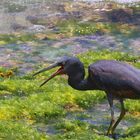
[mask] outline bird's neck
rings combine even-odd
[[[85,78],[78,80],[80,79],[74,78],[69,77],[68,82],[71,87],[77,90],[98,90],[98,88],[96,84],[92,81],[91,81],[87,78],[88,79],[83,79]]]

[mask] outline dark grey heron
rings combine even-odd
[[[126,112],[123,101],[125,100],[123,99],[140,99],[140,70],[126,63],[121,62],[113,60],[101,60],[89,65],[88,70],[88,76],[85,80],[84,78],[85,76],[85,72],[83,63],[78,59],[74,57],[71,57],[65,56],[57,62],[53,64],[48,67],[43,69],[33,75],[36,75],[42,72],[49,70],[58,66],[60,66],[60,68],[53,74],[43,83],[39,86],[42,86],[51,79],[57,75],[66,74],[68,75],[68,83],[71,87],[75,89],[84,91],[85,90],[100,90],[105,91],[111,110],[111,118],[110,125],[107,132],[107,136],[109,134],[113,135],[115,129],[124,116]],[[114,116],[113,101],[114,99],[118,99],[120,101],[121,107],[121,112],[119,117],[116,122]]]

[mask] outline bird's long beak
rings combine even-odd
[[[64,74],[64,69],[62,65],[58,70],[54,73],[46,80],[39,86],[41,87],[42,86],[50,80],[56,76],[62,74]],[[56,64],[53,64],[50,66],[39,71],[32,75],[34,76],[38,74],[46,71],[61,65],[57,64],[59,63],[54,63]]]

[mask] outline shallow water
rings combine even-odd
[[[28,36],[24,42],[17,39],[17,42],[11,42],[7,44],[3,43],[3,38],[0,39],[0,65],[6,67],[17,67],[21,73],[29,72],[33,70],[36,65],[41,65],[50,61],[53,61],[59,57],[63,55],[74,55],[83,52],[90,50],[88,49],[97,50],[107,49],[121,51],[137,54],[140,55],[140,48],[139,50],[140,43],[140,39],[139,35],[124,36],[123,34],[115,35],[98,33],[84,36],[77,36],[67,37],[58,35],[60,30],[55,22],[57,22],[60,20],[64,20],[74,18],[78,19],[81,22],[86,22],[92,18],[92,12],[94,13],[94,9],[91,12],[91,10],[94,6],[96,13],[100,13],[108,5],[94,5],[94,2],[90,6],[89,3],[84,3],[79,1],[69,2],[67,0],[57,1],[50,1],[46,0],[39,1],[35,0],[25,1],[9,1],[2,1],[0,5],[0,34],[14,34],[15,36],[19,36],[23,34],[37,34],[40,41],[28,40]],[[42,36],[47,33],[52,34],[52,40]],[[38,33],[43,33],[43,35],[38,36]],[[137,25],[138,29],[140,29],[138,23]],[[87,7],[90,7],[87,11]],[[97,10],[101,10],[101,11],[97,12]],[[92,19],[96,20],[96,17]],[[68,8],[68,3],[70,5]],[[139,19],[139,14],[137,19]],[[104,18],[102,22],[104,22]]]
[[[105,100],[95,105],[90,109],[85,110],[78,112],[72,112],[68,113],[64,119],[62,119],[60,118],[54,121],[50,120],[47,124],[41,123],[37,123],[33,126],[40,132],[43,132],[50,136],[55,135],[62,133],[63,135],[64,131],[63,133],[64,130],[60,128],[60,129],[55,126],[65,122],[65,120],[67,120],[72,122],[73,121],[79,121],[87,124],[94,128],[92,130],[92,131],[100,135],[104,135],[105,136],[110,123],[111,117],[110,109],[107,100]],[[131,127],[138,123],[136,120],[135,122],[132,118],[128,120],[124,119],[122,119],[122,120],[119,124],[116,129],[115,134],[113,139],[119,139],[127,136],[124,135],[126,130],[130,127]],[[114,105],[115,119],[116,119],[116,121],[120,114],[120,110],[118,107],[119,104],[118,101],[115,101]]]
[[[102,50],[107,49],[115,51],[120,51],[138,54],[139,56],[140,52],[139,46],[140,44],[140,40],[139,38],[135,39],[124,39],[120,37],[116,37],[107,35],[101,35],[103,36],[97,35],[90,35],[86,36],[76,37],[67,38],[59,40],[54,41],[54,40],[47,41],[43,41],[39,44],[27,43],[16,44],[12,44],[2,45],[0,48],[1,53],[0,54],[0,62],[1,66],[8,67],[18,67],[19,70],[24,73],[24,72],[28,72],[32,71],[35,66],[38,65],[42,65],[51,61],[51,62],[64,55],[75,55],[79,53],[85,52],[89,50]]]
[[[110,108],[107,100],[102,102],[98,104],[97,104],[92,108],[89,110],[84,111],[84,112],[79,115],[78,113],[70,114],[67,116],[69,120],[70,119],[74,119],[82,121],[90,124],[96,126],[100,126],[104,125],[106,127],[106,131],[110,123],[111,115]],[[128,127],[128,126],[130,127],[135,124],[134,123],[133,121],[129,121],[129,122],[125,120],[122,120],[120,124],[118,125],[117,129],[122,129],[124,132]],[[117,107],[119,103],[117,100],[114,104],[114,106],[115,118],[117,119],[120,114],[120,109]],[[87,117],[83,117],[84,115],[89,116]]]
[[[52,2],[51,0],[13,0],[15,1],[2,0],[0,4],[0,35],[6,34],[4,35],[14,34],[18,39],[18,36],[26,35],[26,37],[22,39],[17,40],[14,38],[8,43],[3,42],[4,39],[0,37],[0,66],[11,68],[13,67],[17,67],[20,74],[26,74],[35,70],[38,65],[42,67],[43,64],[49,63],[64,55],[74,55],[91,50],[95,51],[98,50],[108,49],[112,51],[116,51],[127,52],[131,54],[140,55],[140,36],[134,33],[130,36],[123,33],[121,34],[106,34],[98,32],[92,34],[84,35],[79,35],[65,36],[60,34],[60,28],[56,25],[59,20],[79,19],[79,23],[93,22],[109,22],[105,19],[100,19],[99,15],[93,15],[94,12],[102,14],[108,10],[106,4],[100,5],[96,5],[92,2],[95,0],[74,0],[74,2],[66,0],[61,0],[61,2],[56,0]],[[95,106],[91,109],[76,113],[71,113],[67,114],[66,119],[71,120],[79,120],[95,126],[104,126],[105,132],[110,122],[110,111],[109,106],[107,100]],[[60,132],[54,128],[53,123],[48,125],[42,124],[36,124],[35,126],[40,132],[44,132],[50,135],[56,134]],[[132,121],[123,120],[117,128],[117,131],[124,131],[131,126],[135,123]],[[131,26],[137,27],[138,30],[140,30],[140,14],[138,10],[136,15],[138,21],[136,22],[123,23],[124,25],[127,24]],[[30,39],[27,35],[31,34],[37,36],[38,40]],[[118,116],[120,111],[119,108],[115,107],[116,116]],[[4,99],[10,98],[12,96],[4,95]],[[131,9],[127,9],[131,14]],[[6,40],[7,40],[11,37],[9,35]],[[117,0],[120,2],[125,2],[121,0]],[[88,1],[88,3],[82,2],[84,1]],[[128,3],[133,1],[127,1]],[[134,0],[137,2],[140,0]],[[89,1],[91,2],[89,5]]]

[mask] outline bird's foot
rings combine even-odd
[[[116,133],[107,135],[109,137],[115,139],[113,140],[117,140],[121,138],[123,136],[119,134],[114,134]]]
[[[114,135],[112,134],[114,133],[110,130],[108,130],[106,134],[108,136]]]

